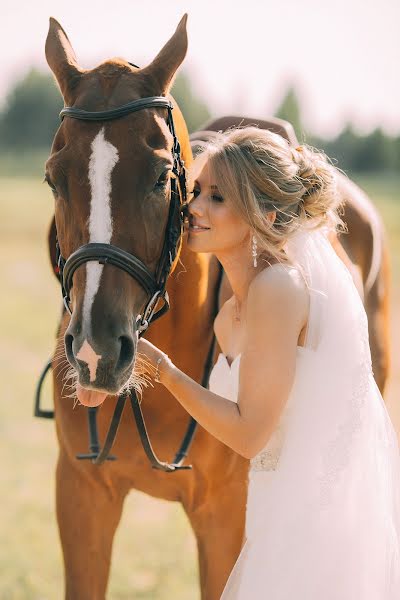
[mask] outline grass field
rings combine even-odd
[[[6,169],[0,167],[0,258],[1,306],[0,376],[2,393],[0,405],[1,456],[0,483],[1,508],[0,529],[0,600],[56,600],[62,598],[62,564],[54,512],[54,468],[56,457],[56,442],[52,423],[34,419],[32,415],[32,398],[37,376],[52,350],[60,304],[59,289],[49,269],[45,237],[52,210],[52,199],[46,187],[40,183],[40,177],[5,176]],[[110,600],[193,600],[198,599],[195,543],[185,517],[179,506],[156,500],[134,491],[126,503],[124,515],[115,541],[112,572],[108,596]],[[369,192],[379,208],[387,226],[393,261],[393,355],[396,359],[388,392],[388,404],[397,428],[400,423],[400,377],[398,361],[400,354],[400,310],[400,178],[382,177],[361,178],[360,183]]]

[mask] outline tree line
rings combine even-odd
[[[302,121],[300,104],[294,87],[289,89],[277,111],[276,116],[291,122],[295,129],[299,141],[304,141],[317,148],[324,150],[336,165],[347,172],[357,173],[380,172],[400,172],[400,136],[388,136],[381,128],[377,128],[367,135],[361,135],[357,134],[352,124],[348,123],[334,139],[324,139],[306,131]]]
[[[47,75],[35,69],[31,69],[25,76],[16,83],[7,96],[4,106],[0,113],[0,152],[9,154],[23,152],[48,150],[59,123],[58,114],[63,104],[59,91],[51,75]],[[303,129],[300,106],[295,89],[290,87],[275,114],[292,123],[300,140],[324,150],[337,166],[349,173],[357,173],[391,171],[400,171],[400,136],[388,136],[379,127],[367,135],[358,135],[350,123],[333,139],[320,139]],[[194,93],[190,79],[184,71],[177,76],[172,92],[180,106],[190,131],[194,131],[202,126],[211,116],[211,109],[204,100]],[[258,117],[267,118],[271,115],[265,114]]]

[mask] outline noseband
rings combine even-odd
[[[110,121],[147,108],[160,108],[167,109],[167,124],[173,139],[172,154],[173,162],[169,211],[163,247],[156,271],[154,276],[148,268],[140,259],[121,248],[111,244],[97,243],[89,243],[81,246],[66,259],[62,257],[57,239],[57,261],[62,290],[64,304],[68,312],[72,314],[70,303],[70,294],[73,283],[73,275],[80,266],[90,261],[96,261],[102,264],[110,264],[124,271],[136,280],[146,292],[148,300],[142,314],[137,317],[137,332],[139,337],[148,327],[150,323],[158,318],[169,309],[169,300],[166,288],[166,283],[177,254],[182,235],[183,221],[182,215],[186,204],[186,174],[179,142],[176,135],[172,113],[173,105],[165,96],[155,96],[138,99],[116,108],[102,111],[88,111],[73,107],[64,107],[60,113],[61,121],[66,117],[87,121]],[[156,311],[157,304],[161,298],[164,304]]]
[[[124,250],[111,244],[97,243],[89,243],[80,247],[65,260],[61,255],[58,239],[56,245],[58,270],[64,303],[68,312],[72,314],[70,303],[70,293],[73,283],[73,275],[80,266],[90,261],[96,261],[102,264],[110,264],[124,271],[136,280],[146,292],[149,298],[142,315],[137,316],[137,331],[139,336],[148,328],[149,324],[167,311],[169,307],[169,301],[166,289],[166,283],[177,254],[182,234],[184,211],[186,207],[186,176],[179,143],[176,136],[172,114],[173,104],[164,97],[158,96],[139,99],[113,109],[93,112],[73,107],[65,107],[60,113],[61,120],[66,117],[89,121],[106,121],[116,119],[146,108],[166,108],[168,112],[167,117],[167,124],[173,138],[172,156],[173,162],[169,211],[163,248],[154,276],[141,260]],[[182,442],[172,462],[159,461],[151,445],[136,392],[132,390],[130,397],[132,409],[144,450],[153,468],[169,473],[184,469],[190,469],[191,465],[183,465],[195,433],[197,422],[191,418]],[[122,394],[118,399],[103,447],[100,446],[97,425],[97,408],[89,408],[87,412],[89,435],[89,453],[76,455],[78,459],[89,460],[98,465],[115,458],[110,454],[118,429],[127,396]],[[40,409],[41,390],[44,379],[53,364],[50,360],[41,375],[35,395],[35,416],[54,418],[54,412]],[[201,385],[207,388],[215,346],[214,335],[208,352]],[[216,290],[214,312],[217,312],[219,286],[222,278],[222,269],[220,269]],[[160,297],[164,303],[162,307],[155,311]]]

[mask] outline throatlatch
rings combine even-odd
[[[124,271],[139,282],[148,295],[148,301],[142,315],[138,315],[137,328],[139,337],[143,334],[152,322],[164,314],[169,308],[169,300],[166,288],[166,283],[180,246],[183,229],[183,217],[187,206],[186,183],[186,174],[180,146],[176,135],[172,113],[173,105],[165,96],[155,96],[136,100],[116,108],[103,111],[88,111],[74,107],[64,107],[60,113],[61,120],[66,117],[89,121],[102,121],[113,120],[147,108],[167,108],[167,124],[173,138],[172,154],[173,158],[170,203],[164,243],[155,277],[140,259],[122,249],[111,244],[91,243],[81,246],[66,259],[62,255],[57,237],[56,243],[57,267],[65,309],[71,314],[70,293],[73,283],[73,274],[81,266],[90,261],[96,261],[102,264],[110,264]],[[182,465],[192,442],[197,425],[195,420],[191,418],[181,445],[172,463],[160,461],[155,454],[149,439],[141,408],[136,392],[132,392],[118,398],[103,447],[100,446],[97,424],[97,408],[88,408],[89,453],[76,455],[79,460],[90,460],[98,466],[107,460],[116,460],[110,454],[118,429],[128,396],[144,450],[154,468],[167,472],[171,472],[181,469],[190,469],[191,465]],[[50,360],[40,376],[35,396],[35,416],[46,418],[54,418],[54,411],[43,410],[40,406],[41,391],[44,379],[51,368]],[[215,345],[214,334],[203,373],[202,385],[207,388]],[[219,288],[222,277],[222,268],[220,268],[217,286],[216,308]],[[160,298],[163,302],[163,306],[156,311]]]

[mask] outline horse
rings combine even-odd
[[[81,401],[91,406],[102,402],[98,415],[99,436],[104,436],[128,373],[134,373],[133,384],[138,383],[136,347],[137,320],[149,298],[141,284],[112,263],[93,261],[74,270],[70,295],[71,316],[66,309],[61,318],[57,343],[52,363],[56,429],[59,449],[56,472],[56,512],[64,560],[66,600],[99,600],[105,598],[114,536],[122,511],[125,497],[132,488],[162,499],[181,502],[197,539],[201,595],[202,599],[217,600],[240,550],[243,536],[248,462],[199,427],[189,455],[193,469],[169,472],[152,469],[137,436],[133,435],[131,415],[124,411],[113,451],[119,460],[105,462],[101,467],[75,458],[87,445],[86,408],[74,405],[68,385],[77,386]],[[163,247],[170,205],[172,136],[167,123],[169,110],[162,106],[146,108],[109,121],[93,121],[64,117],[54,139],[46,168],[46,179],[55,197],[55,222],[60,256],[67,260],[84,244],[110,244],[138,258],[149,273],[155,273]],[[187,47],[186,16],[149,66],[138,68],[121,59],[111,59],[90,70],[81,69],[66,33],[55,19],[51,19],[46,42],[46,58],[60,89],[66,106],[89,112],[111,110],[143,98],[168,97],[173,104],[174,125],[185,165],[190,166],[192,156],[186,124],[169,91],[174,76],[185,56]],[[214,297],[219,275],[218,264],[208,255],[197,255],[187,250],[184,239],[165,285],[171,301],[171,309],[144,333],[147,339],[164,350],[179,367],[199,383],[213,335]],[[141,404],[156,451],[170,456],[187,427],[188,414],[163,387],[148,385],[142,388]]]
[[[335,251],[351,273],[353,280],[362,299],[368,318],[369,336],[374,377],[383,396],[390,373],[390,297],[391,277],[390,254],[384,224],[374,204],[364,191],[342,172],[336,168],[335,173],[338,199],[342,218],[347,228],[347,232],[331,233],[329,239]],[[203,125],[202,129],[190,135],[193,152],[200,152],[205,143],[214,139],[219,131],[225,131],[233,127],[256,126],[263,129],[267,129],[283,137],[294,147],[299,147],[299,142],[293,127],[288,121],[271,116],[267,120],[245,116],[230,115],[214,119]],[[219,295],[219,305],[223,304],[233,293],[225,276],[222,279]]]

